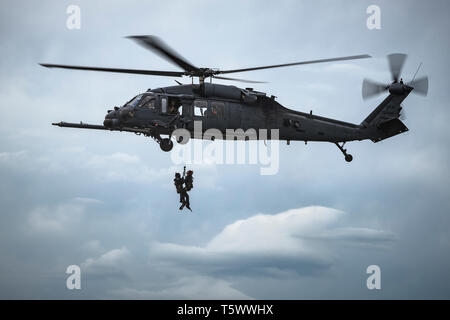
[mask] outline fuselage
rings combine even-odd
[[[182,127],[190,131],[194,138],[199,137],[194,134],[194,122],[201,123],[202,136],[207,130],[214,129],[219,130],[224,137],[228,137],[227,133],[242,129],[246,134],[254,130],[260,139],[260,130],[269,130],[268,136],[262,137],[271,139],[270,130],[278,129],[278,139],[291,141],[324,141],[339,142],[365,139],[364,129],[359,125],[297,111],[284,107],[276,101],[274,96],[268,97],[264,93],[255,91],[250,88],[242,89],[232,86],[205,83],[203,90],[197,85],[184,85],[161,88],[150,90],[132,99],[121,107],[110,111],[105,118],[104,125],[108,127],[127,127],[138,128],[159,127],[161,134],[170,134],[170,128],[164,126],[177,116],[173,124],[178,128]]]

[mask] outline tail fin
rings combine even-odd
[[[373,142],[377,142],[409,130],[399,119],[400,113],[402,109],[401,102],[406,98],[409,92],[401,95],[391,94],[379,104],[361,124],[361,126],[368,128],[370,127],[375,128],[375,135],[370,138]]]
[[[380,141],[402,133],[408,131],[408,129],[404,124],[404,123],[397,118],[381,123],[377,128],[376,135],[371,138],[372,142],[378,142]]]

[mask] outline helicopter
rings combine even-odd
[[[145,48],[153,51],[170,62],[182,68],[184,71],[167,71],[94,67],[40,63],[43,67],[159,76],[180,77],[186,76],[192,79],[192,84],[183,84],[175,79],[178,85],[148,90],[132,98],[122,106],[108,110],[102,125],[95,124],[60,122],[51,124],[61,127],[129,132],[153,138],[160,146],[161,150],[168,152],[173,148],[172,136],[175,130],[182,128],[194,134],[194,122],[200,122],[202,133],[211,128],[218,129],[226,136],[226,130],[271,129],[279,129],[278,139],[284,141],[289,145],[291,141],[310,141],[331,142],[339,148],[348,163],[354,159],[343,146],[349,141],[359,141],[369,139],[374,142],[378,142],[409,130],[400,119],[403,101],[412,91],[424,95],[428,93],[428,76],[415,80],[420,64],[411,82],[405,84],[400,76],[407,55],[399,53],[387,55],[392,81],[388,85],[365,79],[362,86],[362,95],[364,99],[386,92],[390,93],[360,124],[350,123],[305,112],[296,111],[283,106],[275,100],[275,96],[269,96],[252,88],[241,88],[231,85],[214,84],[211,79],[217,79],[251,83],[262,83],[264,82],[221,76],[225,74],[238,73],[273,68],[369,58],[367,54],[255,67],[226,70],[196,67],[156,36],[128,36],[133,40]],[[194,84],[193,78],[198,78],[198,84]],[[200,138],[205,139],[203,133]]]

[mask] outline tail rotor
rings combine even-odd
[[[387,55],[387,57],[392,80],[392,83],[388,84],[384,84],[367,79],[363,79],[362,90],[362,96],[364,100],[382,93],[388,91],[391,93],[396,93],[400,94],[404,92],[406,88],[401,77],[401,72],[407,57],[407,54],[397,53]],[[426,96],[428,92],[428,78],[429,77],[425,76],[415,80],[415,77],[411,82],[407,84],[410,90],[419,94]]]

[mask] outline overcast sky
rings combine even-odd
[[[94,298],[122,298],[179,299],[202,298],[247,299],[450,298],[449,133],[449,1],[122,1],[2,1],[0,15],[0,189],[0,298],[63,299]],[[275,97],[283,106],[359,124],[385,96],[362,101],[360,88],[364,77],[387,83],[390,78],[386,54],[400,52],[409,54],[402,76],[410,81],[420,62],[424,63],[417,76],[429,75],[430,89],[427,97],[411,94],[404,102],[408,132],[376,144],[369,141],[347,143],[348,150],[354,157],[353,163],[346,163],[338,149],[330,143],[294,143],[280,145],[280,171],[274,176],[261,176],[258,165],[196,165],[191,199],[192,213],[180,213],[172,180],[174,172],[180,170],[152,139],[127,133],[76,130],[51,126],[51,122],[63,121],[101,123],[107,110],[150,88],[175,85],[172,78],[48,69],[38,66],[39,62],[166,70],[179,69],[124,37],[139,34],[157,35],[198,67],[237,68],[358,54],[372,54],[372,59],[249,72],[241,77],[271,82],[253,87]],[[66,267],[73,264],[81,266],[82,290],[66,290]],[[366,267],[374,264],[381,267],[382,290],[366,289]],[[68,30],[66,8],[73,3],[81,8],[81,30]],[[381,8],[381,30],[368,30],[366,8],[373,3]]]

